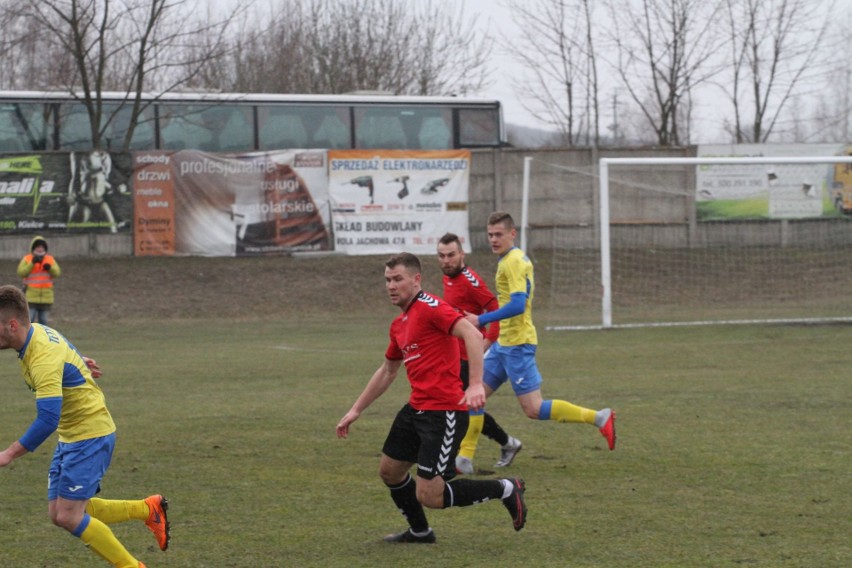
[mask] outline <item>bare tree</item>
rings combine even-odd
[[[827,86],[816,95],[816,102],[810,116],[810,123],[812,131],[808,133],[807,141],[818,142],[830,142],[847,143],[852,141],[852,60],[844,57],[826,77]]]
[[[328,0],[283,0],[267,12],[259,12],[229,39],[230,51],[223,61],[211,61],[197,78],[196,86],[243,92],[317,93],[331,94],[358,91],[382,91],[398,94],[464,94],[480,90],[488,83],[486,60],[491,48],[490,39],[475,30],[473,23],[466,23],[462,9],[448,11],[445,5],[428,0],[354,0],[347,2]]]
[[[22,35],[38,31],[39,42],[27,41],[26,36],[18,40],[19,52],[26,53],[35,46],[45,48],[41,58],[32,58],[32,73],[38,77],[40,70],[52,79],[43,87],[67,90],[86,109],[91,127],[91,138],[94,149],[102,148],[104,134],[119,112],[130,113],[129,127],[124,134],[123,147],[129,147],[135,126],[145,107],[140,94],[146,90],[171,91],[190,81],[207,60],[221,56],[223,33],[234,13],[217,22],[194,17],[191,10],[198,5],[180,0],[22,0],[13,7],[4,4],[5,11],[15,9],[14,19]],[[124,99],[117,107],[104,105],[102,93],[109,90],[125,93]],[[187,47],[193,47],[197,37],[204,37],[208,43],[203,50],[194,50],[190,58],[186,57]]]
[[[766,142],[777,126],[786,105],[791,102],[802,82],[820,72],[819,56],[827,25],[834,11],[833,6],[811,0],[725,0],[725,12],[730,43],[730,60],[727,71],[730,87],[724,90],[733,104],[734,116],[731,131],[736,142]]]
[[[837,8],[833,13],[831,21],[826,29],[823,51],[826,55],[819,59],[825,62],[826,69],[813,83],[812,95],[808,97],[809,101],[809,130],[805,141],[849,144],[852,140],[852,47],[848,38],[850,26],[852,26],[852,5],[847,3],[844,10],[839,9],[841,5],[831,5]]]
[[[628,3],[618,0],[609,0],[611,18],[615,24],[611,36],[617,50],[615,68],[621,80],[621,87],[626,90],[653,130],[658,144],[665,146],[689,143],[689,133],[693,90],[709,80],[719,69],[712,65],[712,58],[718,46],[713,24],[720,8],[718,0],[643,0]]]
[[[528,72],[516,82],[516,89],[521,94],[523,107],[536,118],[557,128],[566,144],[571,145],[581,143],[598,145],[600,141],[599,112],[600,107],[596,50],[596,39],[593,33],[594,0],[536,0],[532,1],[510,0],[508,5],[515,17],[515,24],[525,32],[526,43],[512,46],[510,53]]]
[[[33,90],[48,89],[52,85],[63,84],[70,76],[71,63],[67,53],[52,42],[49,34],[45,34],[37,22],[27,17],[18,4],[7,0],[1,0],[0,5],[0,24],[4,33],[0,35],[0,85],[5,89],[26,89]]]

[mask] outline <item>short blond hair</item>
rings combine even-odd
[[[12,285],[4,285],[0,287],[0,318],[4,321],[11,319],[15,319],[21,322],[29,322],[29,308],[28,303],[24,294],[20,289]]]

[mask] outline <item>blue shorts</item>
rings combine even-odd
[[[541,389],[542,378],[536,364],[535,355],[537,346],[532,344],[525,344],[514,346],[502,346],[494,342],[484,357],[484,373],[483,380],[491,389],[496,390],[509,379],[517,397]]]
[[[71,500],[87,500],[96,495],[100,490],[100,483],[110,464],[115,445],[115,432],[106,436],[70,443],[58,443],[50,466],[48,480],[48,500],[52,501],[60,497]]]

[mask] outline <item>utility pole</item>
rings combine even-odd
[[[612,99],[612,111],[613,119],[608,128],[611,132],[613,146],[621,143],[621,137],[618,119],[618,107],[617,92],[614,92]]]

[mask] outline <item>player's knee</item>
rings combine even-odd
[[[378,474],[382,481],[387,485],[394,486],[400,484],[405,480],[410,468],[401,466],[398,462],[382,459],[379,465]]]
[[[385,467],[380,466],[378,472],[379,476],[383,482],[387,485],[396,485],[402,482],[405,477],[401,478],[389,469]]]
[[[51,513],[51,520],[53,524],[70,532],[73,532],[76,528],[80,521],[79,515],[72,511],[58,510]]]
[[[523,406],[523,411],[526,416],[531,419],[535,420],[539,419],[540,413],[540,405],[538,406]]]

